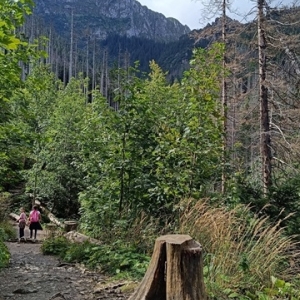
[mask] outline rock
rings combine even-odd
[[[37,290],[31,290],[23,288],[20,288],[12,292],[15,294],[26,294],[37,293]]]

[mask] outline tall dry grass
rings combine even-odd
[[[258,290],[271,285],[271,275],[288,280],[298,271],[291,266],[291,262],[297,260],[299,253],[297,250],[291,250],[297,248],[297,242],[291,237],[284,236],[284,229],[279,227],[280,223],[275,224],[271,224],[267,216],[253,216],[250,211],[250,207],[244,206],[238,206],[230,211],[223,207],[213,207],[206,201],[185,200],[181,203],[181,207],[184,207],[180,220],[180,232],[191,235],[195,239],[201,243],[205,253],[205,273],[207,287],[215,294],[217,290],[224,291],[225,289],[238,290]]]

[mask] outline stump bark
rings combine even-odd
[[[76,230],[78,226],[78,222],[76,221],[65,221],[64,224],[64,228],[66,232],[75,231],[76,231]]]
[[[206,300],[206,297],[203,274],[203,264],[202,249],[200,244],[192,239],[189,235],[166,235],[160,237],[156,240],[152,257],[147,271],[142,281],[137,289],[128,300]]]

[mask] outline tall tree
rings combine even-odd
[[[21,36],[18,36],[18,29],[24,22],[25,16],[30,14],[33,3],[31,0],[14,1],[4,0],[0,2],[0,108],[1,106],[0,115],[0,190],[4,186],[11,184],[14,180],[19,179],[16,173],[22,167],[23,157],[19,147],[24,140],[19,131],[15,128],[15,124],[10,123],[13,117],[12,110],[14,104],[13,95],[20,95],[14,99],[20,101],[23,83],[21,76],[20,61],[27,63],[35,58],[39,54],[35,54],[35,48],[27,42],[24,41]]]
[[[258,44],[259,66],[259,85],[260,107],[261,130],[260,134],[261,138],[260,141],[262,166],[262,170],[263,192],[267,193],[268,190],[272,183],[271,173],[272,169],[271,160],[271,143],[270,130],[269,109],[268,94],[268,90],[266,82],[267,65],[266,56],[266,50],[267,46],[265,28],[265,15],[264,11],[265,5],[265,0],[257,0],[257,6],[258,20],[257,24],[258,36]]]
[[[226,169],[225,167],[227,163],[228,143],[229,145],[228,138],[228,127],[227,129],[228,117],[227,111],[228,103],[227,78],[226,72],[227,64],[227,51],[226,47],[227,41],[226,35],[227,35],[228,20],[227,15],[227,10],[230,5],[228,0],[200,0],[205,8],[203,12],[204,17],[206,20],[211,18],[216,15],[221,14],[222,38],[222,42],[224,43],[223,62],[222,61],[223,67],[223,72],[222,70],[223,75],[222,80],[221,99],[223,114],[223,158],[222,162],[223,168],[221,184],[221,190],[223,194],[225,192],[226,182]]]
[[[74,12],[72,7],[71,12],[71,24],[70,41],[70,49],[69,66],[69,82],[73,76],[73,55],[74,37]]]

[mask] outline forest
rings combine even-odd
[[[197,38],[212,36],[206,48],[194,47],[189,65],[180,78],[171,78],[154,59],[149,62],[149,72],[141,71],[138,61],[130,64],[127,56],[119,56],[119,62],[110,66],[104,54],[98,63],[95,57],[74,56],[71,44],[67,62],[50,55],[54,47],[46,36],[28,40],[24,31],[34,3],[30,0],[0,1],[0,264],[2,268],[9,262],[9,253],[4,242],[12,232],[7,219],[10,212],[17,212],[22,205],[29,211],[35,200],[39,201],[61,220],[78,220],[80,232],[102,241],[101,248],[92,244],[74,245],[62,237],[46,240],[42,246],[44,252],[59,255],[66,261],[80,261],[91,268],[101,265],[101,270],[112,276],[141,279],[147,269],[155,239],[161,235],[169,233],[188,234],[201,244],[204,250],[204,280],[209,299],[236,299],[245,300],[300,299],[299,257],[300,207],[300,179],[299,82],[300,76],[299,45],[298,8],[271,8],[265,0],[256,0],[257,20],[239,27],[227,17],[227,1],[220,1],[218,27],[207,26]],[[96,72],[93,62],[101,67]],[[45,216],[43,222],[49,222]]]

